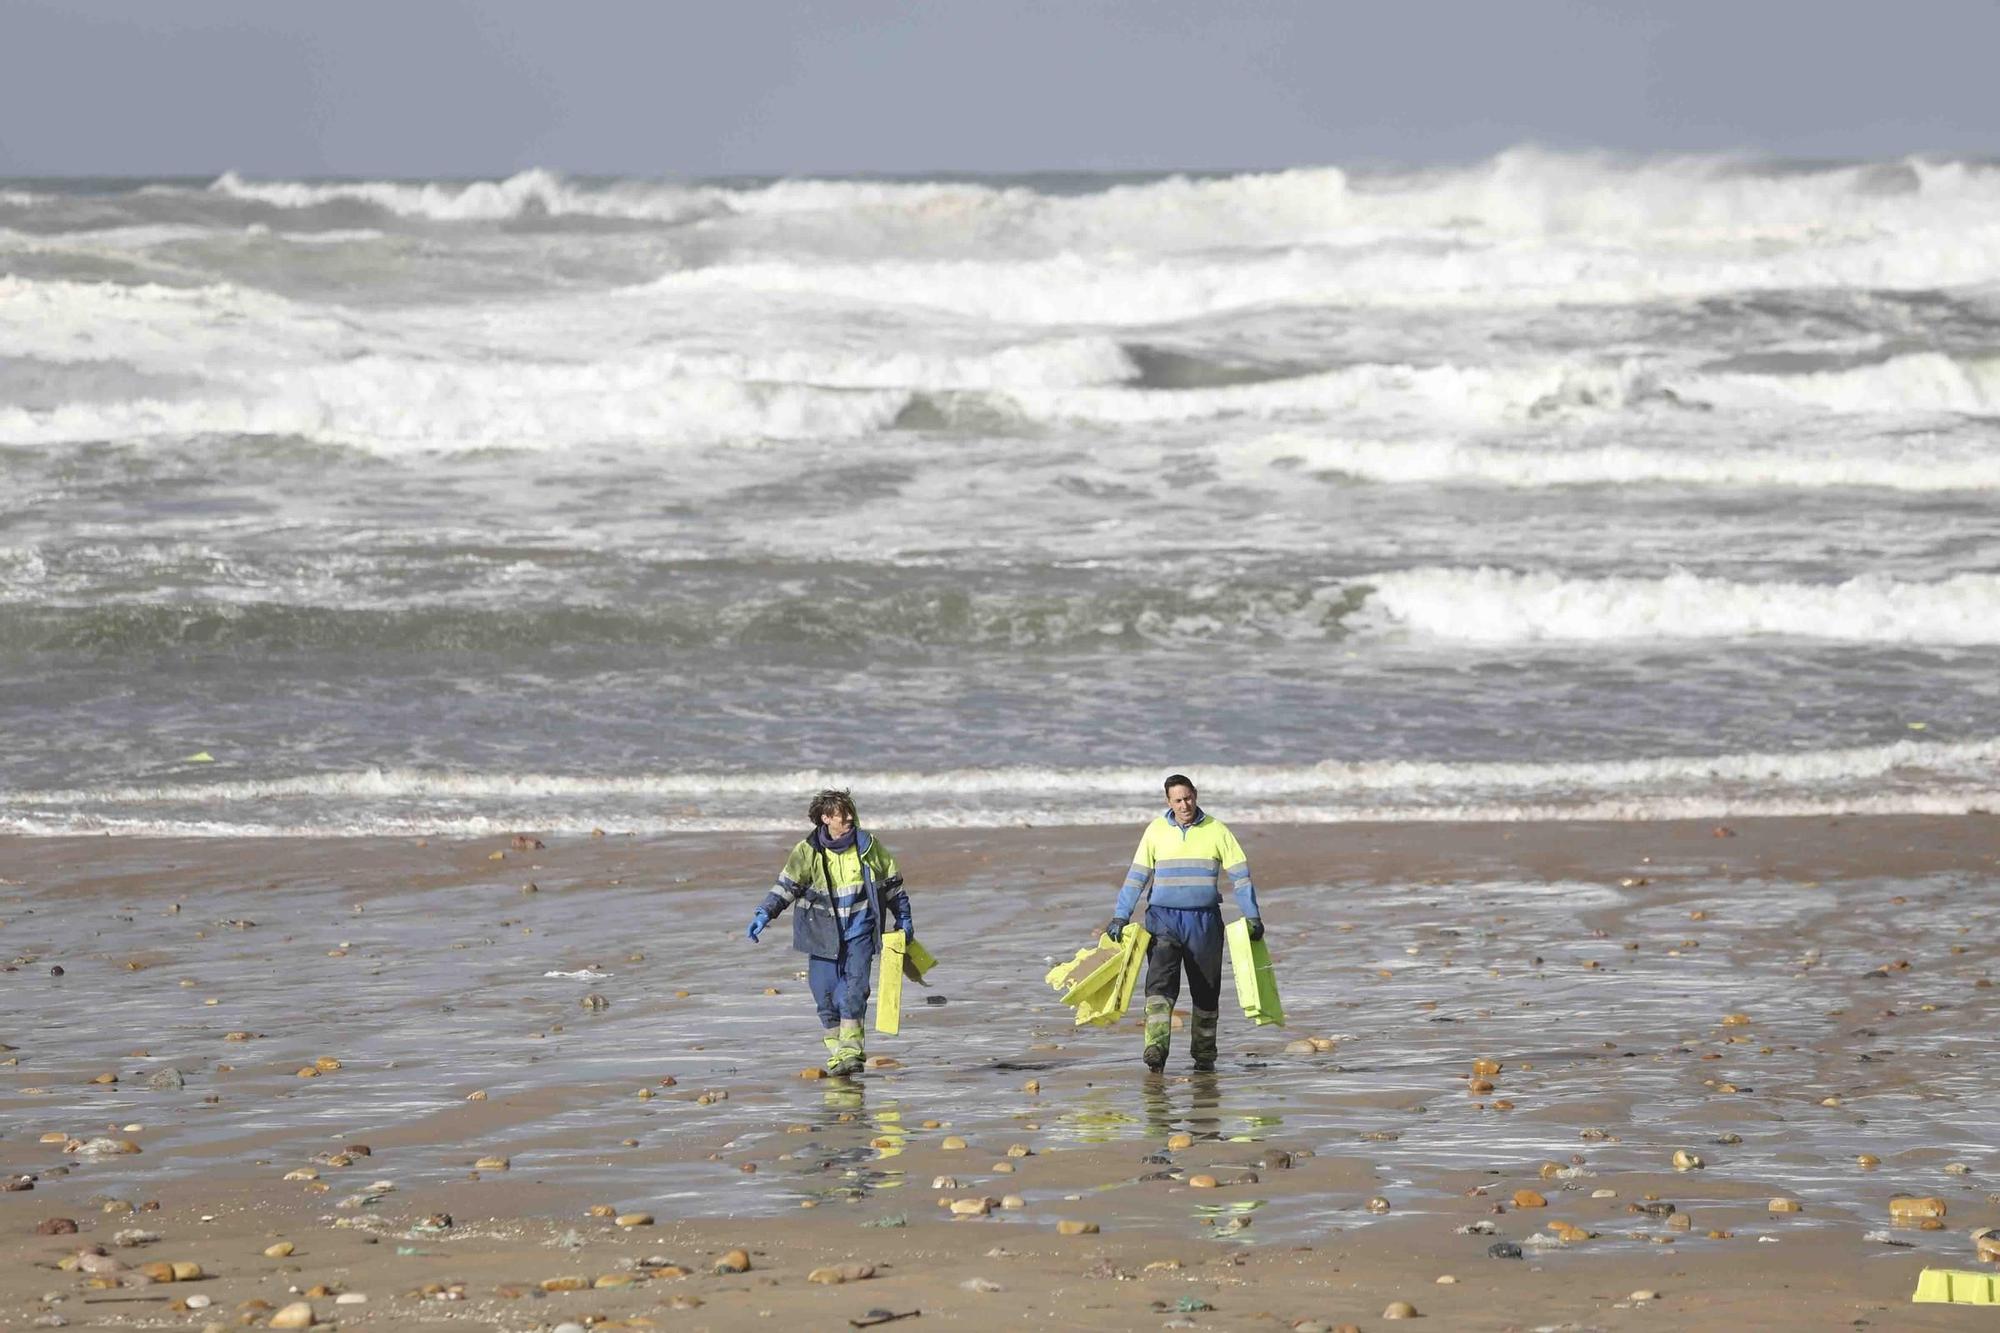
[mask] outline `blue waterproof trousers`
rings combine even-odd
[[[1224,940],[1220,907],[1184,908],[1149,906],[1144,925],[1153,938],[1149,946],[1145,993],[1149,997],[1164,997],[1170,1004],[1180,997],[1182,970],[1186,971],[1192,1009],[1212,1015],[1219,1008]]]
[[[871,990],[871,974],[876,944],[871,934],[857,938],[842,941],[837,959],[812,955],[809,960],[808,981],[824,1028],[836,1028],[842,1020],[864,1021]]]

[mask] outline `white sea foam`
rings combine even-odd
[[[1839,583],[1739,582],[1679,572],[1660,578],[1575,578],[1547,572],[1527,573],[1484,567],[1473,569],[1427,568],[1386,572],[1364,578],[1374,590],[1352,624],[1361,629],[1398,629],[1440,641],[1480,642],[1737,639],[1766,636],[1873,643],[1976,645],[2000,643],[2000,574],[1966,573],[1931,582],[1912,582],[1865,574]]]
[[[72,405],[45,411],[0,407],[0,445],[142,440],[216,434],[294,436],[388,453],[486,448],[548,449],[617,443],[692,443],[769,439],[844,439],[886,428],[909,401],[905,392],[655,377],[636,367],[421,363],[405,359],[368,357],[341,364],[265,373],[253,389],[234,394]]]
[[[402,216],[451,222],[506,219],[527,215],[609,217],[672,222],[727,215],[854,214],[860,225],[878,227],[884,213],[898,213],[940,229],[985,234],[980,222],[993,215],[1057,248],[1218,246],[1306,241],[1385,230],[1486,231],[1508,236],[1678,234],[1695,241],[1744,232],[1782,240],[1804,230],[1841,237],[1984,218],[2000,203],[2000,174],[1990,164],[1918,159],[1810,171],[1771,172],[1740,158],[1690,156],[1637,160],[1519,148],[1470,167],[1360,177],[1329,167],[1192,179],[1178,176],[1071,195],[1045,195],[1027,187],[950,182],[790,180],[743,188],[637,181],[590,183],[535,169],[496,182],[259,182],[228,172],[210,187],[215,193],[290,209],[356,201]]]
[[[1989,449],[1951,448],[1933,441],[1902,439],[1875,445],[1847,444],[1817,448],[1791,443],[1743,446],[1716,452],[1634,445],[1489,443],[1442,439],[1381,440],[1328,438],[1291,433],[1224,447],[1223,456],[1232,461],[1280,462],[1386,484],[1479,483],[1521,488],[1635,484],[1796,488],[1870,487],[1915,492],[2000,489],[2000,456]]]
[[[800,771],[663,773],[615,777],[381,769],[263,781],[162,784],[0,793],[0,828],[32,834],[94,830],[210,836],[425,832],[471,836],[525,827],[580,832],[603,825],[636,831],[785,829],[796,823],[785,794],[837,783],[868,792],[875,819],[889,827],[993,827],[1130,822],[1131,793],[1152,788],[1157,772],[1136,768],[1056,769],[1013,767],[935,772]],[[1959,813],[1991,807],[2000,796],[2000,738],[1950,743],[1904,741],[1860,748],[1556,763],[1393,761],[1206,767],[1203,785],[1229,793],[1231,820],[1306,823],[1388,820],[1656,819],[1831,813]],[[662,816],[660,802],[673,802],[678,812]]]
[[[1721,375],[1706,377],[1699,387],[1711,394],[1753,399],[1771,397],[1847,413],[1895,413],[1923,411],[1986,415],[2000,414],[2000,356],[1956,358],[1933,352],[1899,355],[1884,362],[1836,371],[1789,375]]]

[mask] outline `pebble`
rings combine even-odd
[[[1364,1206],[1368,1212],[1375,1214],[1387,1214],[1391,1209],[1390,1201],[1380,1196],[1375,1196],[1367,1200]]]
[[[1435,1285],[1455,1285],[1459,1282],[1455,1275],[1448,1274],[1438,1276],[1435,1280]]]
[[[645,1212],[633,1212],[616,1216],[615,1224],[624,1228],[632,1228],[650,1226],[654,1225],[654,1218],[652,1214]]]
[[[308,1329],[315,1323],[314,1309],[309,1302],[300,1301],[291,1303],[277,1310],[268,1320],[268,1327],[280,1329]]]
[[[1889,1210],[1892,1217],[1906,1219],[1930,1219],[1941,1218],[1947,1215],[1946,1201],[1936,1197],[1919,1197],[1899,1196],[1889,1200]]]
[[[1069,1236],[1095,1234],[1099,1233],[1099,1225],[1095,1222],[1066,1219],[1058,1221],[1058,1234]]]
[[[955,1135],[944,1137],[940,1145],[943,1150],[952,1151],[965,1149],[968,1145],[965,1139]]]
[[[1522,1189],[1514,1192],[1512,1200],[1515,1207],[1521,1209],[1539,1208],[1548,1206],[1546,1198],[1534,1190]]]
[[[1788,1213],[1798,1213],[1803,1211],[1803,1206],[1799,1201],[1784,1197],[1774,1197],[1767,1203],[1767,1210],[1771,1213],[1777,1214]]]
[[[955,1200],[950,1203],[950,1210],[955,1216],[985,1216],[992,1210],[992,1200],[981,1197]]]
[[[1003,1197],[1000,1202],[1000,1208],[1008,1210],[1017,1210],[1025,1208],[1026,1204],[1025,1200],[1022,1196],[1015,1194],[1010,1194]]]
[[[1672,1156],[1672,1164],[1675,1170],[1685,1172],[1704,1168],[1706,1164],[1703,1158],[1696,1154],[1683,1150],[1677,1150]]]
[[[479,1158],[474,1164],[474,1169],[482,1171],[504,1171],[509,1170],[511,1166],[510,1159],[503,1156],[492,1155]]]
[[[1519,1260],[1523,1258],[1523,1251],[1520,1245],[1511,1241],[1498,1241],[1488,1247],[1487,1253],[1491,1258]]]
[[[988,1279],[977,1277],[966,1280],[958,1285],[964,1290],[979,1293],[994,1293],[1003,1290],[1001,1285]]]
[[[1211,1189],[1218,1187],[1218,1181],[1213,1175],[1205,1174],[1197,1174],[1189,1177],[1187,1184],[1192,1188],[1202,1188]]]
[[[268,1258],[282,1258],[291,1256],[295,1249],[294,1243],[287,1241],[281,1241],[266,1247],[263,1251],[264,1256]]]
[[[361,1305],[367,1303],[368,1299],[366,1293],[348,1292],[336,1295],[335,1300],[336,1305]]]
[[[1192,1135],[1182,1132],[1177,1132],[1169,1136],[1166,1142],[1166,1146],[1169,1151],[1177,1151],[1191,1147],[1194,1141]]]
[[[807,1282],[824,1285],[835,1285],[872,1278],[876,1270],[873,1264],[849,1262],[837,1265],[819,1267],[810,1271]]]
[[[1384,1310],[1382,1315],[1383,1319],[1409,1319],[1418,1317],[1418,1312],[1414,1305],[1406,1301],[1396,1301],[1387,1306]]]
[[[1283,1049],[1286,1054],[1311,1054],[1316,1053],[1318,1049],[1310,1039],[1299,1039],[1287,1043]]]
[[[1041,1090],[1041,1082],[1037,1079],[1030,1079],[1023,1085],[1023,1090],[1030,1094],[1038,1094]]]
[[[1641,1289],[1632,1292],[1628,1299],[1634,1302],[1650,1302],[1658,1299],[1658,1293],[1650,1289]]]
[[[733,1274],[748,1271],[751,1267],[750,1257],[745,1250],[733,1249],[720,1256],[713,1265],[714,1271],[719,1274]]]
[[[205,1309],[212,1304],[213,1298],[205,1294],[198,1293],[188,1296],[185,1300],[186,1307],[193,1310]]]

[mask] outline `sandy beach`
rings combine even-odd
[[[24,839],[0,843],[7,995],[0,1145],[0,1322],[9,1327],[238,1327],[305,1300],[317,1321],[355,1328],[841,1327],[881,1309],[909,1328],[1378,1328],[1394,1301],[1453,1328],[1970,1327],[1983,1312],[1909,1302],[1922,1267],[1979,1268],[1970,1231],[2000,1223],[1990,886],[2000,862],[2000,818],[1972,816],[1637,824],[1250,826],[1243,832],[1261,883],[1289,1025],[1256,1030],[1226,1007],[1220,1071],[1193,1075],[1181,1042],[1163,1078],[1143,1074],[1135,1025],[1077,1029],[1040,976],[1104,919],[1133,837],[1126,828],[884,833],[903,861],[938,972],[860,1080],[825,1080],[799,954],[740,929],[789,840],[776,836],[313,840]],[[1891,1224],[1895,1195],[1942,1199],[1939,1229]],[[199,1279],[160,1284],[145,1265],[198,1264]],[[735,1249],[748,1271],[713,1271]]]

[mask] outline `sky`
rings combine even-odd
[[[1738,152],[1791,158],[2000,157],[2000,107],[1988,65],[2000,45],[2000,5],[1988,0],[1384,0],[843,0],[347,0],[334,6],[265,0],[0,0],[0,175],[501,176],[526,168],[638,176],[1147,170],[1467,162],[1522,144],[1637,153]]]

